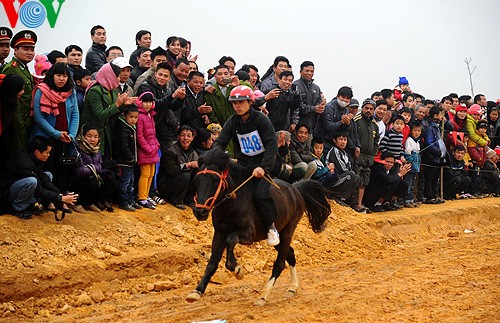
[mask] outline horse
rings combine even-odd
[[[211,278],[216,271],[225,248],[227,252],[225,267],[235,275],[237,279],[242,279],[244,275],[242,267],[238,263],[233,251],[236,244],[250,245],[258,241],[267,239],[268,226],[264,223],[264,218],[253,201],[251,183],[243,185],[236,194],[231,191],[245,180],[241,167],[231,160],[226,153],[218,149],[213,149],[200,157],[200,170],[195,177],[196,192],[193,213],[198,221],[206,221],[211,210],[214,230],[212,242],[212,252],[203,276],[195,289],[185,298],[189,302],[194,302],[200,299],[204,293]],[[306,212],[313,231],[318,233],[324,230],[325,223],[331,212],[326,190],[319,182],[312,180],[302,180],[293,184],[278,180],[274,181],[280,188],[271,185],[270,194],[276,204],[277,214],[275,224],[280,236],[280,243],[274,247],[278,253],[272,269],[272,273],[259,298],[255,301],[254,305],[261,306],[266,304],[272,288],[285,267],[285,260],[289,264],[291,275],[291,280],[286,296],[294,296],[297,292],[299,286],[296,270],[296,260],[293,248],[290,246],[294,232],[304,212]]]

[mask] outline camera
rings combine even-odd
[[[230,84],[232,81],[232,79],[230,78],[223,78],[223,83],[226,84]]]

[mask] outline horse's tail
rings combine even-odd
[[[324,230],[324,224],[331,212],[330,204],[327,198],[327,190],[320,182],[313,180],[301,180],[293,184],[301,194],[305,202],[306,212],[313,231],[317,233]]]

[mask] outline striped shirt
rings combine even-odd
[[[395,159],[400,159],[403,149],[402,143],[403,139],[403,134],[396,132],[392,128],[387,131],[381,141],[379,146],[379,150],[382,154],[386,152],[394,156]]]

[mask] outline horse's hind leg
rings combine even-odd
[[[286,260],[290,267],[291,279],[290,283],[286,296],[289,297],[295,296],[299,287],[299,284],[296,269],[296,259],[294,253],[293,247],[289,247],[289,248]]]
[[[211,278],[216,271],[219,263],[222,257],[225,246],[224,237],[215,233],[212,242],[212,247],[211,256],[207,265],[204,275],[194,291],[190,292],[186,298],[187,302],[194,302],[200,299],[202,294],[204,293],[209,282]]]

